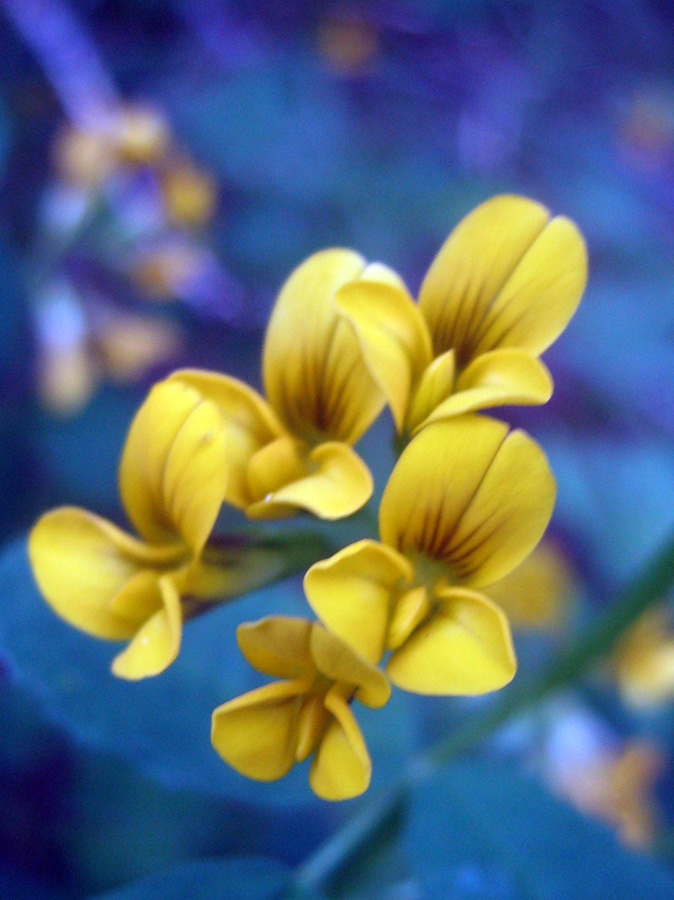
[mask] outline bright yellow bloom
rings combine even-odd
[[[297,618],[269,617],[258,622],[238,626],[237,639],[242,653],[252,666],[265,674],[286,679],[254,690],[217,708],[212,716],[212,742],[215,749],[230,766],[247,777],[261,781],[272,781],[284,777],[294,765],[313,755],[309,776],[310,787],[320,797],[327,800],[345,800],[363,793],[370,784],[371,762],[364,740],[351,709],[354,698],[371,708],[381,708],[390,698],[390,685],[383,674],[319,624]]]
[[[337,248],[312,255],[293,272],[279,294],[269,323],[263,351],[263,379],[267,401],[242,381],[215,373],[184,370],[171,376],[191,386],[218,406],[227,430],[229,477],[225,499],[254,519],[284,517],[304,510],[327,520],[351,515],[365,504],[373,492],[372,478],[365,464],[351,448],[377,418],[384,404],[383,396],[363,362],[357,337],[337,313],[334,301],[348,285],[364,283],[400,283],[396,276],[382,265],[367,266],[357,253]]]
[[[338,294],[337,304],[358,335],[366,363],[387,398],[398,432],[416,433],[425,425],[451,416],[504,405],[533,405],[546,403],[552,392],[552,378],[538,357],[563,331],[579,303],[587,278],[587,258],[583,238],[574,224],[564,217],[551,218],[547,208],[518,196],[498,196],[482,204],[460,222],[438,253],[423,282],[417,307],[404,287],[390,282],[384,284],[352,283]]]
[[[156,385],[132,422],[120,464],[120,493],[129,518],[141,537],[133,537],[106,520],[84,509],[64,507],[45,514],[32,530],[28,544],[32,568],[41,591],[56,613],[74,626],[101,639],[130,641],[129,646],[113,661],[113,671],[122,678],[137,679],[160,673],[174,660],[180,647],[183,617],[197,611],[205,599],[239,593],[265,580],[265,554],[244,555],[228,570],[210,560],[204,550],[225,494],[227,477],[225,433],[218,408],[189,387],[174,381]]]
[[[615,676],[621,695],[631,705],[638,708],[652,707],[671,701],[674,696],[674,635],[671,612],[665,607],[649,610],[630,628],[616,649],[613,660]]]
[[[491,584],[512,571],[536,545],[547,525],[554,505],[555,483],[542,450],[528,435],[486,417],[468,416],[436,423],[415,437],[401,456],[389,479],[380,505],[379,524],[381,543],[365,539],[312,566],[305,577],[305,590],[310,604],[323,623],[374,664],[392,650],[386,670],[393,684],[420,694],[472,695],[498,689],[511,680],[517,668],[508,622],[503,610],[476,589]]]

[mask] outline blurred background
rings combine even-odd
[[[182,660],[152,686],[119,685],[107,672],[112,651],[71,632],[42,607],[28,573],[22,536],[40,513],[58,504],[79,504],[122,522],[115,472],[128,424],[151,384],[179,365],[214,368],[259,384],[260,338],[275,295],[291,269],[315,249],[343,244],[399,270],[414,294],[440,244],[463,215],[497,192],[523,193],[576,220],[589,245],[590,279],[579,313],[545,358],[557,385],[553,399],[544,409],[506,411],[543,443],[559,481],[559,497],[551,534],[528,568],[501,590],[514,622],[522,671],[535,673],[551,651],[573,640],[674,532],[674,15],[666,0],[391,0],[359,3],[298,0],[0,0],[0,541],[0,897],[85,897],[121,887],[177,863],[215,856],[241,868],[243,857],[264,859],[265,870],[231,869],[227,897],[272,897],[277,872],[301,864],[364,800],[336,807],[312,801],[303,772],[289,787],[247,785],[224,769],[207,742],[210,711],[249,678],[233,658],[233,624],[262,610],[303,606],[295,584],[217,614],[220,631],[196,621]],[[545,846],[569,834],[598,855],[603,871],[632,872],[656,896],[668,896],[674,853],[674,634],[665,595],[587,680],[504,729],[479,754],[515,773],[501,801],[500,821],[515,830],[529,818],[525,797],[539,810],[554,806]],[[381,840],[369,865],[330,889],[336,897],[565,897],[562,875],[540,893],[534,865],[513,866],[452,823],[462,794],[490,806],[492,772],[448,771],[436,824],[418,797]],[[375,791],[416,751],[474,712],[471,704],[400,697],[364,727],[374,758]],[[446,831],[450,854],[427,835]]]

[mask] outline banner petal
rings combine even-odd
[[[263,379],[267,398],[288,430],[297,437],[314,442],[334,440],[353,445],[370,426],[383,407],[384,398],[365,365],[357,338],[348,324],[340,319],[335,304],[335,294],[344,284],[361,277],[366,263],[357,253],[344,249],[331,249],[314,254],[296,268],[282,288],[274,307],[267,330],[263,353]]]

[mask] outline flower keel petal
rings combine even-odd
[[[242,775],[263,782],[278,780],[286,775],[295,763],[298,734],[298,727],[303,687],[294,682],[282,682],[268,685],[244,695],[220,706],[213,712],[211,738],[213,747],[228,764]]]
[[[334,717],[322,739],[315,754],[310,771],[309,778],[311,788],[322,799],[333,801],[349,799],[361,794],[368,788],[371,777],[371,762],[364,740],[350,708],[337,692],[331,691],[326,697],[325,704]]]
[[[309,455],[306,463],[307,475],[273,492],[260,501],[249,506],[246,511],[248,516],[255,519],[262,519],[291,514],[293,510],[302,509],[328,521],[349,516],[361,508],[370,498],[373,488],[372,478],[368,468],[356,453],[344,443],[330,442],[315,447]]]
[[[516,670],[516,663],[509,626],[505,614],[484,595],[461,588],[450,588],[439,592],[439,605],[433,615],[392,655],[387,667],[387,673],[394,684],[404,690],[427,695],[478,695],[501,688],[513,678]]]
[[[135,635],[128,647],[113,660],[112,671],[116,676],[130,680],[136,680],[157,675],[164,671],[177,657],[180,647],[182,631],[182,615],[178,593],[169,577],[164,576],[155,581],[155,588],[162,604],[161,608],[145,622]]]
[[[401,581],[409,581],[412,576],[412,567],[406,559],[391,548],[370,540],[363,540],[347,547],[328,559],[318,562],[309,569],[304,580],[304,588],[309,604],[322,622],[335,634],[343,639],[367,660],[377,664],[385,653],[386,637],[394,587]]]

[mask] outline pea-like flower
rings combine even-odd
[[[371,775],[371,762],[364,739],[351,709],[354,698],[371,708],[381,708],[390,697],[390,685],[380,670],[362,658],[340,639],[318,624],[303,619],[279,616],[241,625],[237,630],[237,642],[249,664],[262,673],[283,679],[247,693],[216,708],[212,718],[212,744],[227,763],[244,776],[261,781],[273,781],[284,777],[294,765],[313,756],[309,776],[310,787],[320,797],[327,800],[343,800],[357,796],[368,788]]]
[[[262,552],[231,554],[230,567],[223,566],[224,553],[215,560],[204,549],[220,509],[227,483],[225,432],[218,408],[194,390],[174,380],[155,385],[131,425],[120,464],[120,492],[125,509],[140,539],[85,509],[63,507],[45,514],[30,532],[29,551],[34,575],[46,600],[58,615],[74,626],[100,639],[131,641],[113,662],[113,672],[122,678],[137,679],[160,673],[175,659],[180,647],[183,617],[196,613],[207,600],[240,593],[264,580],[269,560]]]
[[[555,485],[546,458],[536,443],[522,431],[510,431],[504,423],[482,416],[465,416],[432,424],[411,441],[396,464],[384,492],[379,511],[380,542],[363,539],[309,568],[304,584],[309,603],[323,624],[375,664],[390,650],[386,671],[394,685],[419,694],[475,695],[501,688],[512,679],[517,668],[507,617],[497,605],[477,589],[489,585],[513,570],[536,545],[548,524],[554,503]]]
[[[432,422],[460,414],[505,405],[535,405],[545,403],[551,397],[553,380],[538,356],[553,343],[566,326],[580,300],[587,279],[587,257],[583,238],[574,223],[563,217],[552,218],[545,207],[524,197],[497,196],[479,206],[459,223],[440,250],[423,281],[417,306],[405,288],[393,283],[355,282],[345,287],[337,296],[337,305],[360,339],[365,361],[385,395],[399,433],[413,434]]]
[[[627,631],[620,641],[613,654],[612,664],[617,684],[621,695],[627,704],[635,708],[648,709],[671,702],[674,695],[674,633],[671,610],[665,606],[648,609]]]
[[[394,284],[402,289],[398,276],[382,265],[368,265],[355,251],[334,248],[311,256],[292,273],[278,297],[268,326],[263,351],[263,380],[267,400],[238,379],[206,371],[184,370],[173,375],[218,405],[227,430],[229,474],[225,500],[255,519],[285,517],[303,510],[325,519],[339,519],[360,509],[371,496],[373,485],[368,468],[352,448],[381,412],[385,399],[363,361],[358,340],[349,325],[339,316],[334,302],[345,286],[355,283]]]

